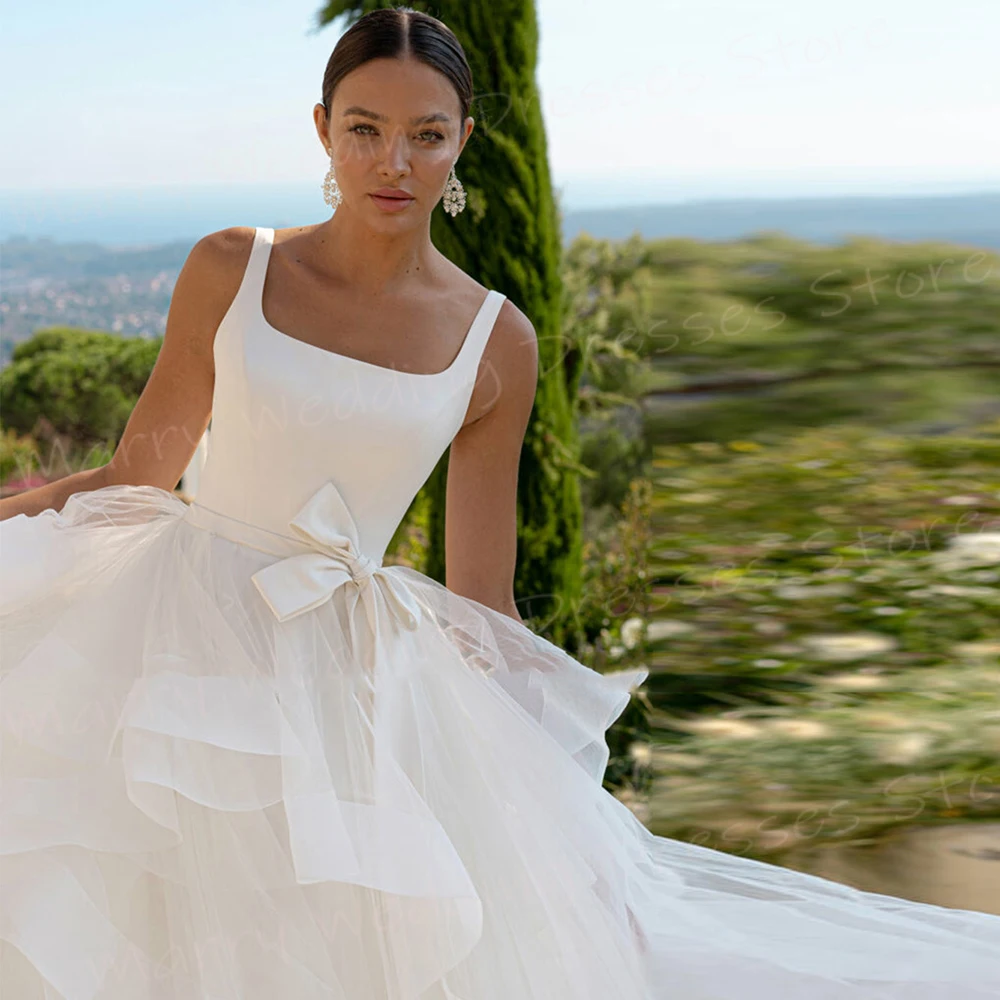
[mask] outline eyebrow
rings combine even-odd
[[[379,122],[389,122],[389,117],[356,105],[347,108],[343,113],[343,117],[354,115],[366,117]],[[414,125],[419,124],[439,121],[444,122],[451,122],[450,116],[442,112],[436,112],[431,114],[415,117],[410,120],[410,124]]]

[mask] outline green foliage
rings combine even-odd
[[[628,493],[632,483],[641,475],[648,460],[648,443],[641,433],[628,433],[608,419],[596,424],[589,431],[585,425],[581,436],[582,448],[581,462],[587,469],[588,477],[583,484],[585,510],[618,505]]]
[[[948,561],[953,547],[983,543],[1000,525],[1000,434],[994,421],[1000,342],[1000,256],[976,249],[858,239],[835,248],[817,247],[774,233],[723,245],[683,239],[651,242],[641,264],[644,314],[626,345],[653,363],[644,427],[655,456],[651,588],[654,609],[647,624],[647,657],[653,672],[642,693],[655,737],[653,763],[638,770],[639,778],[655,775],[652,794],[638,803],[657,833],[760,856],[774,855],[803,844],[870,836],[892,824],[1000,814],[996,788],[1000,743],[994,720],[1000,650],[1000,560],[964,566]]]
[[[640,332],[648,309],[646,302],[648,277],[645,268],[648,258],[647,246],[637,235],[618,243],[581,234],[564,251],[562,266],[565,322],[562,337],[562,362],[577,416],[599,416],[627,406],[638,409],[649,380],[648,365],[643,361],[647,341]]]
[[[124,338],[109,333],[61,328],[42,329],[14,349],[11,363],[0,373],[0,395],[4,427],[25,435],[35,432],[41,423],[49,425],[74,445],[82,448],[119,439],[156,360],[162,339]]]
[[[954,470],[970,466],[986,466],[1000,469],[1000,440],[994,437],[975,437],[958,434],[951,434],[946,436],[914,439],[904,443],[904,458],[918,468],[941,470]]]
[[[654,358],[660,391],[690,391],[699,388],[733,389],[808,379],[835,378],[877,371],[1000,367],[1000,339],[996,335],[997,304],[1000,299],[1000,255],[989,251],[931,243],[894,243],[858,238],[834,247],[816,246],[778,234],[714,245],[690,240],[662,240],[649,244],[648,350]]]
[[[620,660],[619,655],[632,646],[622,643],[620,631],[624,621],[637,618],[643,622],[650,611],[649,574],[648,561],[651,548],[650,532],[652,497],[652,484],[649,479],[637,478],[631,483],[626,499],[617,510],[590,511],[583,551],[584,559],[581,594],[575,603],[557,609],[549,619],[532,613],[532,623],[539,632],[551,636],[553,620],[564,621],[567,637],[563,645],[582,661],[599,670],[631,664],[631,659]],[[636,654],[641,660],[644,651],[638,647]]]
[[[1000,421],[968,431],[928,438],[874,432],[862,426],[813,429],[765,443],[748,439],[659,446],[656,456],[651,571],[656,612],[649,626],[652,676],[647,684],[657,742],[658,778],[650,805],[658,832],[758,854],[788,850],[802,842],[865,836],[894,823],[928,821],[941,816],[1000,816],[1000,797],[982,791],[1000,777],[1000,737],[995,711],[1000,677]],[[906,789],[924,803],[919,813],[905,814],[900,799]]]
[[[995,710],[1000,691],[1000,672],[976,654],[959,650],[947,668],[885,675],[830,674],[826,686],[818,682],[808,705],[799,709],[737,710],[691,725],[692,736],[680,747],[663,745],[653,748],[655,778],[650,804],[654,832],[772,861],[793,850],[835,843],[865,843],[895,826],[1000,816],[1000,731]]]
[[[645,474],[651,454],[644,423],[643,398],[649,379],[649,365],[639,351],[642,346],[638,332],[644,317],[646,245],[636,236],[619,243],[595,239],[583,233],[566,250],[563,261],[565,315],[563,363],[568,383],[573,388],[574,414],[580,427],[582,491],[585,509],[617,508],[626,500],[632,481]]]
[[[738,662],[749,667],[749,677],[761,677],[752,661],[775,656],[773,634],[781,634],[781,648],[801,634],[873,627],[883,634],[907,635],[906,647],[881,658],[886,663],[923,664],[947,655],[952,642],[980,637],[994,631],[994,590],[956,600],[957,616],[940,617],[952,599],[913,603],[935,563],[926,557],[960,534],[976,537],[1000,521],[1000,424],[992,423],[972,433],[935,437],[936,454],[952,456],[949,465],[925,467],[927,441],[854,427],[809,431],[769,446],[746,440],[660,447],[657,452],[653,521],[657,539],[652,554],[659,612],[691,626],[691,631],[674,638],[663,648],[671,670],[711,671],[713,661],[705,656],[706,644],[725,653],[713,660],[728,675]],[[791,653],[765,669],[766,676],[782,676],[808,664]],[[777,614],[780,632],[755,631],[752,625]],[[899,599],[908,607],[903,614],[884,611]],[[725,650],[730,645],[740,650],[738,659]]]
[[[0,483],[4,483],[15,477],[26,477],[37,471],[39,466],[37,444],[31,437],[19,435],[12,429],[5,429],[0,434]]]

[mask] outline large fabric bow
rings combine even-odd
[[[398,622],[408,629],[417,629],[421,616],[420,607],[404,583],[394,577],[377,562],[361,552],[356,524],[337,488],[329,480],[309,500],[289,523],[293,532],[308,543],[312,550],[283,558],[255,572],[251,578],[278,620],[282,622],[315,608],[331,598],[340,586],[350,584],[357,587],[373,630],[378,631],[376,589],[393,609]]]

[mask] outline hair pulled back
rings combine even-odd
[[[472,74],[463,48],[454,33],[441,21],[423,12],[407,7],[377,8],[367,13],[354,23],[338,41],[330,57],[324,75],[321,102],[329,119],[334,90],[343,77],[366,62],[380,58],[414,58],[436,69],[449,79],[458,95],[461,111],[460,126],[469,113],[473,97]]]

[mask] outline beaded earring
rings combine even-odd
[[[327,173],[324,179],[323,188],[324,201],[336,211],[337,207],[341,204],[343,197],[342,193],[337,184],[334,172],[333,155],[332,150],[330,153],[330,165]]]
[[[454,164],[453,163],[443,196],[443,204],[444,210],[454,217],[466,207],[466,194],[463,186],[456,176]]]

